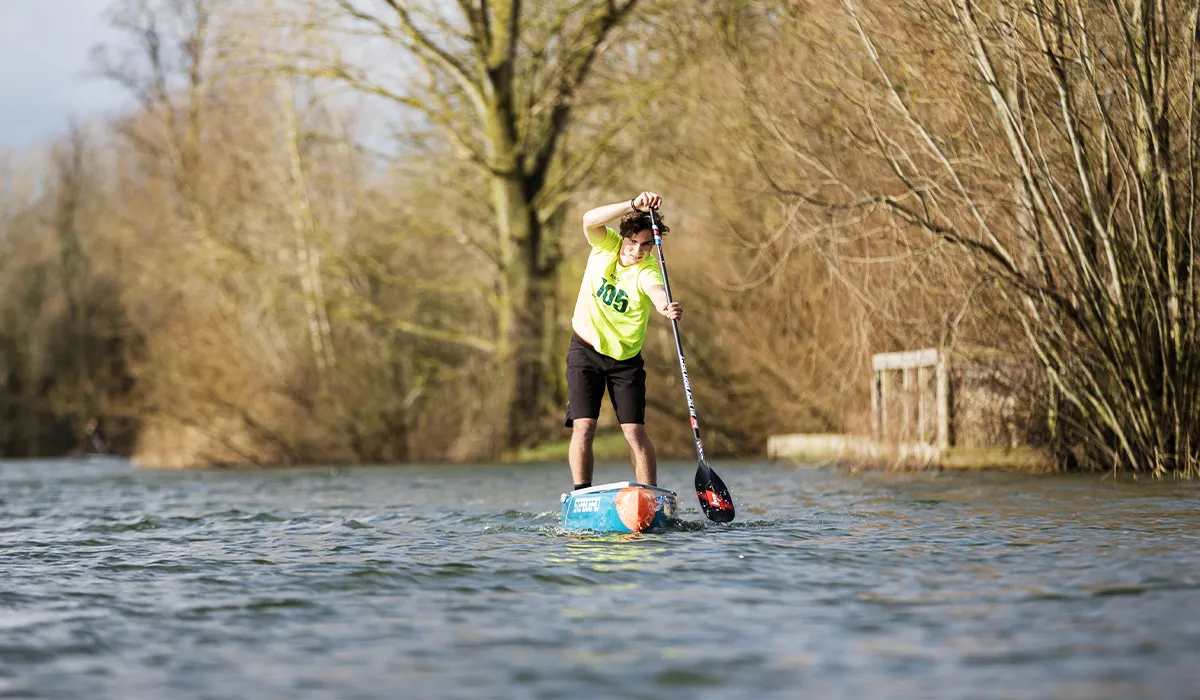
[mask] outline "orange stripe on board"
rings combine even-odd
[[[655,517],[657,508],[656,499],[653,493],[649,490],[636,487],[627,487],[618,491],[614,499],[617,513],[622,523],[632,532],[641,532],[649,528]]]

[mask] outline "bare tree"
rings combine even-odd
[[[315,0],[305,27],[318,26],[331,33],[362,37],[366,45],[380,49],[393,70],[415,58],[415,71],[390,78],[375,55],[366,63],[343,58],[341,51],[307,54],[298,70],[334,79],[413,111],[450,141],[458,156],[473,165],[487,189],[493,223],[490,240],[473,240],[474,247],[490,256],[496,271],[494,336],[490,342],[502,382],[496,412],[504,447],[525,446],[540,437],[554,382],[551,361],[555,283],[561,255],[557,234],[550,225],[621,123],[615,119],[597,133],[594,143],[565,157],[564,143],[593,68],[617,27],[628,18],[639,0],[533,3],[516,0],[464,0],[454,3],[422,3],[403,0]]]
[[[917,0],[896,5],[844,0],[849,21],[863,51],[843,75],[856,89],[851,100],[864,116],[848,140],[879,165],[886,178],[849,177],[810,159],[802,161],[805,171],[820,170],[829,187],[790,192],[798,200],[826,210],[875,212],[964,253],[963,263],[981,280],[992,279],[1067,409],[1060,417],[1074,445],[1062,455],[1090,467],[1193,471],[1200,403],[1200,307],[1196,302],[1197,106],[1196,5],[1166,0],[1115,0],[1101,4],[1069,0]]]

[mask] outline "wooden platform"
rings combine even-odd
[[[767,446],[768,458],[783,459],[818,466],[834,463],[873,468],[930,469],[964,470],[987,469],[1028,472],[1044,472],[1055,471],[1055,464],[1047,452],[1029,447],[1004,448],[996,447],[951,447],[939,448],[934,445],[923,443],[882,444],[864,436],[837,434],[790,434],[769,436]]]

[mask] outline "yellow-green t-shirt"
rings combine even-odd
[[[606,226],[607,236],[603,242],[593,245],[584,274],[572,321],[575,332],[590,342],[596,342],[595,349],[604,355],[620,360],[632,358],[640,352],[653,303],[645,290],[663,283],[663,278],[654,256],[648,255],[639,263],[626,267],[619,264],[619,254],[622,240],[614,229]]]

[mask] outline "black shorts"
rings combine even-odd
[[[645,376],[644,363],[640,353],[626,360],[618,360],[601,354],[576,334],[573,335],[567,355],[566,372],[568,400],[565,426],[571,428],[575,418],[599,418],[602,399],[607,387],[619,424],[645,424]]]

